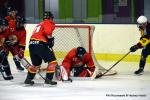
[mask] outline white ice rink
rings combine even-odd
[[[141,76],[137,76],[133,74],[134,71],[138,69],[138,63],[122,62],[121,62],[114,68],[118,73],[117,75],[111,76],[105,76],[100,79],[98,79],[91,81],[73,81],[73,83],[66,83],[58,82],[58,83],[57,87],[44,87],[43,84],[43,80],[41,79],[37,79],[35,80],[36,84],[34,86],[26,87],[23,84],[24,81],[26,76],[26,72],[17,72],[14,64],[11,59],[9,59],[11,64],[11,70],[13,70],[13,72],[14,80],[10,81],[4,81],[1,75],[0,76],[0,100],[150,100],[150,64],[146,65],[144,74]],[[116,62],[111,62],[102,61],[98,62],[103,66],[106,67],[110,67]]]

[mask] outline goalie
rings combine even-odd
[[[86,51],[83,47],[76,47],[78,48],[74,48],[71,50],[69,52],[64,59],[61,66],[60,65],[61,77],[63,81],[72,80],[69,77],[71,76],[71,72],[72,72],[72,76],[75,77],[91,77],[93,74],[95,70],[94,62],[93,61],[91,55],[87,52]],[[57,70],[56,73],[58,72]],[[56,76],[57,78],[57,73]]]

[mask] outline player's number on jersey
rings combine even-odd
[[[38,33],[41,27],[39,24],[38,27],[37,25],[34,31],[34,33]]]

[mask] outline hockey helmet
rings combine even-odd
[[[148,21],[146,17],[144,16],[140,16],[137,20],[138,25],[137,23],[137,25],[140,29],[144,29],[146,26]]]
[[[12,8],[11,6],[7,8],[7,15],[14,15],[15,14],[16,15],[17,14],[17,10],[13,7]]]
[[[10,7],[7,8],[7,12],[10,13],[8,12],[16,11],[16,9],[15,8],[10,6]]]
[[[148,18],[144,16],[140,16],[137,20],[137,23],[140,24],[146,23],[148,20],[146,19]]]
[[[43,19],[48,19],[52,18],[53,19],[54,18],[53,14],[49,11],[45,12],[44,11]]]
[[[77,49],[76,56],[79,57],[83,57],[86,52],[86,50],[82,47],[77,47]]]

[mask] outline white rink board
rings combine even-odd
[[[139,32],[136,24],[88,24],[90,25],[94,25],[95,27],[95,29],[93,39],[93,48],[95,53],[99,53],[114,54],[124,54],[129,51],[129,49],[130,47],[138,42],[140,37],[140,33]],[[37,24],[28,24],[26,25],[27,35],[27,48],[26,48],[28,51],[28,42],[31,35],[36,25]],[[138,50],[138,51],[133,54],[140,54],[140,51],[142,50]]]

